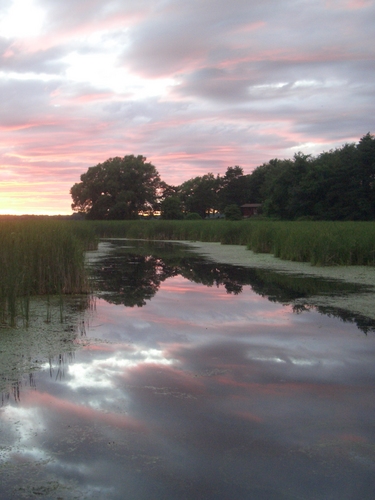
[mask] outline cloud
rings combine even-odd
[[[1,68],[2,72],[13,72],[13,78],[21,78],[23,74],[25,78],[29,75],[34,75],[34,78],[40,78],[44,75],[53,76],[62,75],[67,65],[60,61],[65,54],[63,49],[58,47],[54,47],[36,51],[31,53],[26,52],[20,45],[14,43],[12,44],[4,44],[4,49],[0,51],[3,55],[1,59]]]
[[[166,182],[177,184],[195,175],[202,175],[210,171],[223,174],[227,166],[240,164],[247,174],[256,166],[274,157],[291,157],[297,148],[308,145],[306,153],[316,154],[349,141],[354,141],[375,128],[374,47],[369,41],[375,37],[374,3],[361,0],[307,2],[303,0],[276,1],[214,0],[185,2],[164,0],[120,1],[27,0],[28,16],[39,20],[38,31],[22,34],[12,22],[17,21],[18,0],[9,0],[0,7],[0,23],[7,21],[7,30],[0,38],[0,87],[2,91],[0,157],[0,168],[11,174],[14,157],[19,159],[13,171],[15,179],[32,166],[44,172],[45,180],[54,183],[59,168],[62,179],[72,185],[87,168],[110,157],[132,153],[145,155],[153,162]],[[62,209],[70,212],[69,187],[64,184],[66,199]],[[57,170],[50,171],[51,160]]]

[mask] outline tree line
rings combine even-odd
[[[224,176],[210,173],[192,178],[177,186],[169,185],[162,180],[154,165],[146,161],[145,157],[131,155],[113,158],[88,169],[81,177],[81,182],[74,184],[70,192],[73,200],[72,209],[90,219],[134,219],[146,214],[151,217],[160,212],[163,219],[203,218],[226,214],[228,218],[241,218],[240,207],[247,203],[258,203],[262,205],[263,216],[289,220],[301,219],[324,220],[375,220],[375,137],[368,133],[356,143],[351,143],[314,157],[299,152],[291,159],[274,159],[254,169],[251,174],[245,174],[240,166],[228,167]]]

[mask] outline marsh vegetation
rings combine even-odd
[[[88,283],[84,265],[84,251],[95,243],[95,237],[88,226],[78,225],[66,221],[22,219],[11,220],[0,219],[0,266],[1,270],[0,291],[0,323],[15,325],[18,314],[27,322],[29,318],[31,296],[43,296],[48,297],[56,295],[62,297],[66,294],[79,294],[88,292]]]
[[[280,221],[248,219],[240,221],[212,220],[178,221],[169,220],[109,221],[97,221],[89,223],[98,237],[122,237],[138,239],[161,240],[186,240],[216,242],[227,244],[246,245],[248,249],[258,253],[270,253],[279,258],[287,260],[302,262],[309,262],[314,265],[375,265],[375,222],[371,221]]]
[[[0,293],[0,323],[15,325],[17,316],[21,316],[24,321],[29,321],[30,296],[45,296],[47,301],[50,296],[62,297],[67,294],[80,294],[89,292],[89,281],[85,264],[85,250],[96,248],[99,238],[123,238],[153,240],[178,240],[216,242],[227,244],[243,245],[257,253],[269,253],[281,259],[302,262],[309,262],[313,265],[375,265],[375,222],[289,221],[275,221],[264,219],[254,219],[238,221],[216,220],[143,220],[121,221],[64,221],[47,219],[0,219],[0,262],[1,270]]]

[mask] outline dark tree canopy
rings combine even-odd
[[[242,214],[240,209],[238,205],[236,204],[232,204],[225,207],[224,211],[225,219],[230,220],[241,220],[242,218]]]
[[[87,218],[92,219],[132,219],[137,217],[140,211],[152,211],[157,204],[157,191],[160,185],[160,177],[155,167],[150,163],[146,163],[146,157],[129,155],[122,158],[118,157],[108,159],[105,162],[89,168],[87,172],[81,175],[81,182],[74,184],[70,192],[73,200],[72,210],[85,213]]]
[[[182,204],[178,196],[169,196],[164,199],[160,204],[161,218],[163,219],[176,220],[183,219],[184,215],[182,209]]]
[[[203,219],[213,210],[217,209],[218,202],[217,198],[217,194],[219,187],[219,178],[214,176],[211,172],[203,176],[198,176],[183,183],[179,188],[180,198],[187,213],[192,212],[198,213]]]
[[[282,219],[292,219],[304,218],[332,220],[373,220],[375,216],[375,137],[369,133],[360,139],[358,144],[345,144],[340,148],[322,153],[315,158],[298,152],[291,160],[271,160],[267,165],[263,165],[254,170],[250,177],[250,191],[261,195],[259,199],[262,204],[262,210],[265,215]],[[251,197],[258,202],[256,195]]]
[[[250,176],[243,173],[243,169],[238,166],[233,167],[228,167],[224,177],[221,178],[220,189],[219,194],[218,192],[219,207],[222,212],[227,206],[236,205],[239,207],[243,204],[251,201],[254,202],[249,196],[249,182]]]
[[[261,203],[263,216],[282,219],[369,220],[375,220],[375,137],[368,132],[358,143],[345,144],[341,147],[313,157],[299,152],[290,159],[273,159],[255,169],[251,174],[245,175],[241,166],[228,167],[224,177],[210,173],[187,180],[178,186],[169,185],[161,180],[155,167],[142,156],[130,156],[111,158],[103,163],[89,169],[71,189],[74,210],[91,219],[135,219],[142,211],[152,214],[159,210],[163,219],[175,219],[195,217],[214,217],[229,207],[239,213],[238,208],[247,203]]]

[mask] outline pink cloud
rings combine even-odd
[[[326,5],[330,8],[337,9],[342,9],[342,8],[350,10],[354,10],[363,9],[371,6],[373,2],[370,0],[343,0],[345,1],[339,0],[325,0]]]
[[[295,3],[270,1],[255,5],[237,0],[232,5],[220,0],[214,10],[202,4],[197,11],[196,4],[182,3],[178,9],[170,3],[155,6],[148,0],[107,4],[94,0],[84,3],[41,0],[38,4],[46,13],[45,30],[33,38],[0,39],[2,105],[1,109],[0,170],[14,168],[14,179],[29,178],[32,164],[36,177],[43,175],[51,193],[56,191],[53,183],[60,182],[60,195],[54,200],[49,196],[41,198],[38,210],[71,212],[69,189],[88,168],[111,157],[142,153],[154,164],[166,182],[177,185],[192,177],[210,172],[224,174],[228,166],[241,165],[246,173],[272,158],[292,157],[297,148],[308,154],[316,154],[359,138],[365,133],[374,129],[373,47],[367,42],[374,36],[373,3],[363,0],[330,1],[322,5],[314,3],[297,10]],[[69,57],[74,52],[82,59],[111,55],[117,80],[113,88],[113,76],[94,82],[83,72],[76,81],[69,76]],[[22,207],[25,212],[36,206],[38,195],[30,184],[28,202]],[[156,91],[160,76],[166,77],[170,84]],[[1,196],[10,194],[7,184],[0,191]]]

